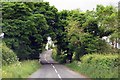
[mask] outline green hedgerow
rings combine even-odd
[[[2,47],[2,65],[6,65],[11,64],[18,61],[16,54],[9,48],[7,47],[5,43],[3,43],[0,47]]]
[[[84,55],[81,59],[81,63],[82,64],[78,65],[78,62],[74,62],[69,64],[67,64],[67,66],[74,70],[86,75],[90,77],[91,78],[109,78],[108,80],[112,78],[118,78],[118,66],[120,65],[119,62],[118,58],[118,54],[86,54],[88,55]]]

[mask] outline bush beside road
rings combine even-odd
[[[71,62],[73,63],[66,64],[66,66],[67,66],[73,70],[77,71],[78,72],[86,75],[90,77],[91,78],[118,78],[118,71],[119,61],[117,53],[116,55],[108,54],[89,54],[87,55],[86,55],[81,58],[81,62],[77,61]]]

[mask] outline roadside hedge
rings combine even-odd
[[[63,51],[60,56],[58,53],[57,55],[57,48],[55,46],[52,51],[52,58],[56,61],[57,61],[62,64],[66,62],[66,58],[67,56],[66,53],[65,55]]]
[[[0,47],[2,47],[2,65],[6,65],[11,64],[17,61],[17,57],[15,53],[9,48],[7,47],[5,43],[3,43]]]
[[[118,54],[113,54],[115,55],[111,54],[86,54],[88,55],[84,55],[81,59],[80,72],[86,75],[87,75],[92,78],[118,78],[118,68],[120,64],[119,65],[119,61]]]

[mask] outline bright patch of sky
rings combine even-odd
[[[64,10],[68,10],[79,9],[83,11],[89,10],[93,10],[93,7],[95,10],[96,6],[96,5],[101,4],[105,6],[110,5],[112,5],[116,7],[118,6],[118,3],[120,0],[43,0],[49,2],[52,7],[54,5],[59,11]]]

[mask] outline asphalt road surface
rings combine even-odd
[[[54,80],[67,80],[65,79],[73,80],[74,77],[74,80],[80,80],[81,77],[82,80],[86,78],[85,76],[81,75],[80,74],[75,72],[71,70],[65,66],[54,61],[51,56],[52,52],[52,50],[49,50],[44,52],[40,55],[40,62],[42,63],[42,67],[30,76],[29,77],[28,79],[30,80],[31,78],[31,80],[35,79],[33,80],[37,79],[37,78],[41,80],[42,79],[46,80],[48,79],[51,80],[49,79]]]

